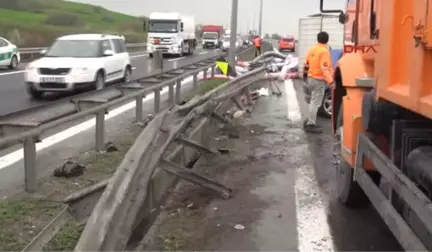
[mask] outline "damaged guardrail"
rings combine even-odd
[[[146,95],[154,95],[154,114],[158,113],[161,109],[161,89],[168,87],[169,104],[172,105],[181,103],[181,89],[182,81],[186,78],[192,76],[194,89],[198,86],[198,75],[202,72],[205,79],[208,75],[209,70],[214,77],[215,72],[215,58],[224,54],[220,53],[211,58],[208,58],[183,67],[180,69],[173,69],[139,80],[135,83],[130,83],[118,86],[111,89],[94,91],[73,97],[55,106],[49,103],[42,106],[47,117],[40,121],[35,122],[34,111],[29,111],[25,116],[20,113],[13,119],[8,119],[0,122],[0,134],[4,136],[0,141],[0,147],[10,146],[13,144],[23,143],[25,188],[26,192],[34,192],[37,186],[36,179],[36,164],[37,160],[36,143],[40,142],[42,134],[49,130],[65,124],[83,119],[92,116],[96,120],[95,131],[95,147],[97,151],[105,151],[105,117],[109,109],[135,99],[136,122],[143,122],[143,100]],[[64,111],[59,115],[59,110]]]
[[[125,250],[136,227],[140,225],[144,218],[142,212],[147,198],[151,196],[149,185],[155,170],[159,167],[164,171],[219,193],[224,198],[229,198],[232,191],[219,183],[194,172],[166,158],[165,153],[172,142],[176,142],[181,145],[190,147],[202,152],[217,154],[219,151],[206,147],[201,143],[186,138],[184,132],[190,128],[193,121],[202,118],[213,118],[227,125],[234,125],[230,120],[220,115],[219,110],[228,102],[232,102],[242,110],[246,109],[253,105],[250,93],[249,86],[255,82],[260,75],[264,76],[265,67],[261,67],[231,80],[202,96],[195,97],[183,105],[174,105],[155,116],[144,129],[126,155],[109,181],[103,193],[95,207],[76,246],[74,251],[118,251]],[[247,108],[239,100],[239,95],[245,95]]]

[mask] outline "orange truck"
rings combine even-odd
[[[347,0],[347,10],[323,10],[323,0],[319,0],[321,13],[339,13],[339,22],[345,25],[345,36],[349,35],[345,42],[343,56],[338,60],[335,70],[335,87],[332,91],[332,126],[336,138],[335,155],[336,175],[339,200],[349,207],[361,207],[372,204],[403,248],[408,251],[432,251],[432,69],[432,4],[427,0]]]

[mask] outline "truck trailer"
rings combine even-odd
[[[380,0],[348,0],[346,12],[339,10],[323,10],[323,0],[320,0],[320,9],[322,13],[338,13],[339,23],[344,24],[349,43],[345,43],[342,57],[338,60],[335,70],[335,87],[332,91],[332,125],[336,140],[334,160],[336,171],[337,192],[339,200],[347,206],[353,208],[372,204],[403,248],[408,251],[432,251],[432,104],[432,75],[429,71],[432,67],[432,33],[426,32],[432,28],[432,5],[426,1],[400,0],[396,1]]]
[[[148,32],[148,37],[147,50],[149,54],[149,57],[153,57],[153,51],[160,51],[164,54],[174,55],[179,57],[183,57],[183,55],[192,55],[196,49],[197,43],[195,32],[195,24],[194,17],[190,16],[183,16],[178,13],[160,13],[156,12],[150,14],[147,26],[144,22],[144,30]]]
[[[203,48],[220,48],[220,47],[222,43],[222,39],[224,32],[223,26],[215,25],[204,25],[202,29],[202,40]]]

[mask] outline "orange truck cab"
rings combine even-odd
[[[281,37],[279,40],[279,51],[283,51],[288,50],[292,52],[296,51],[295,50],[295,40],[293,36],[287,36],[285,37]]]
[[[425,0],[346,0],[346,10],[324,10],[324,0],[320,0],[320,9],[322,13],[338,13],[339,22],[344,25],[345,42],[343,56],[338,60],[335,70],[335,87],[332,91],[332,123],[336,141],[335,160],[337,191],[339,200],[347,206],[352,208],[372,204],[380,215],[402,247],[408,251],[432,251],[432,74],[432,21],[432,4]]]

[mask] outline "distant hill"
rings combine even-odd
[[[127,43],[139,43],[145,41],[146,35],[143,31],[142,18],[126,15],[121,13],[113,12],[99,6],[71,2],[60,0],[0,0],[0,37],[5,37],[21,47],[41,47],[50,45],[55,38],[63,35],[77,33],[109,33],[120,34],[126,37]]]

